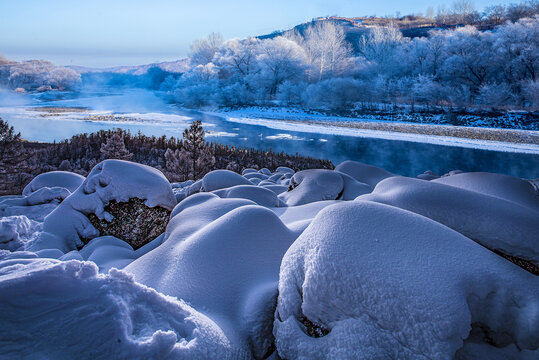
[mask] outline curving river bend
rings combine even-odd
[[[484,150],[466,147],[438,145],[426,143],[300,131],[289,129],[276,129],[261,125],[231,122],[221,117],[194,111],[183,110],[166,103],[154,93],[141,90],[101,89],[74,93],[50,92],[38,94],[16,96],[11,94],[9,98],[0,92],[0,116],[16,128],[25,139],[32,141],[59,141],[80,133],[120,127],[135,133],[139,131],[147,135],[180,137],[184,129],[195,119],[200,119],[208,133],[207,140],[226,144],[264,149],[328,159],[337,164],[344,160],[356,160],[382,167],[392,172],[407,176],[415,176],[429,169],[440,174],[456,169],[467,171],[484,171],[502,173],[529,179],[539,177],[539,153],[530,153]],[[36,111],[33,107],[85,107],[88,112],[49,114]]]

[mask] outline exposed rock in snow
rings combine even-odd
[[[32,258],[32,254],[22,253],[20,257],[7,256],[0,263],[0,301],[2,308],[0,315],[0,357],[11,358],[119,358],[140,359],[175,358],[204,359],[219,357],[225,359],[249,358],[248,353],[242,353],[232,346],[230,341],[214,322],[187,305],[184,301],[165,296],[133,281],[131,277],[120,271],[112,270],[106,275],[98,275],[95,263],[75,261],[62,262],[57,260]]]
[[[253,185],[246,178],[234,172],[227,170],[214,170],[205,175],[202,182],[203,189],[208,192],[216,190],[230,187],[238,185]]]
[[[71,358],[83,355],[94,358],[207,358],[230,359],[253,358],[423,359],[539,359],[539,276],[539,226],[539,200],[530,182],[504,175],[454,172],[441,178],[429,171],[414,178],[402,178],[374,166],[346,161],[336,168],[341,171],[321,170],[295,171],[280,167],[276,171],[245,169],[244,176],[225,170],[210,172],[202,180],[170,184],[158,170],[128,162],[109,159],[95,167],[85,181],[72,193],[66,182],[55,185],[51,179],[71,177],[67,175],[43,177],[23,196],[0,196],[0,250],[0,268],[0,358]]]
[[[161,172],[156,169],[147,166],[120,160],[106,160],[94,167],[82,185],[72,194],[67,198],[45,219],[43,231],[40,237],[32,246],[31,250],[39,250],[47,248],[56,248],[65,252],[82,247],[85,241],[101,235],[99,231],[93,226],[88,218],[89,214],[94,214],[99,220],[112,221],[114,216],[105,209],[111,202],[124,203],[134,198],[144,199],[144,205],[151,208],[160,206],[165,209],[172,210],[176,203],[170,184]],[[150,234],[150,229],[146,229],[144,233]]]
[[[492,250],[498,251],[504,254],[527,260],[539,265],[539,221],[539,212],[515,202],[469,190],[439,183],[435,181],[427,181],[413,178],[393,177],[382,181],[378,184],[372,193],[358,197],[359,200],[370,200],[402,208],[430,218],[455,230]]]
[[[62,187],[66,189],[71,193],[75,191],[83,182],[85,179],[85,177],[75,173],[63,171],[53,171],[38,175],[24,188],[22,194],[27,196],[36,191],[42,188]]]
[[[105,211],[112,216],[112,220],[100,219],[95,214],[89,214],[88,217],[91,223],[99,232],[101,236],[111,235],[125,241],[135,249],[139,248],[151,241],[161,234],[164,233],[170,216],[170,210],[158,206],[151,208],[145,205],[143,200],[137,198],[133,198],[126,202],[117,202],[113,200],[105,207]],[[85,238],[82,242],[87,242]]]
[[[320,212],[309,227],[288,250],[281,265],[278,302],[274,327],[277,349],[282,358],[328,358],[351,359],[393,358],[408,359],[452,359],[473,327],[481,326],[487,336],[473,339],[485,343],[493,354],[504,354],[503,347],[514,344],[521,349],[536,350],[539,346],[539,293],[538,278],[521,269],[462,235],[425,217],[387,205],[361,201],[330,206]]]

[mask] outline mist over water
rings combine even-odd
[[[11,93],[7,96],[0,92],[0,115],[18,130],[25,139],[32,141],[59,141],[84,132],[90,133],[103,129],[123,128],[135,133],[139,131],[150,136],[172,136],[179,137],[192,120],[201,119],[205,128],[208,141],[260,149],[270,149],[274,151],[328,159],[336,165],[345,160],[356,160],[382,167],[392,172],[407,176],[414,176],[429,170],[442,174],[452,170],[497,172],[525,178],[535,178],[539,176],[539,155],[485,150],[402,141],[282,130],[262,126],[229,122],[217,116],[208,115],[195,111],[184,110],[166,102],[161,92],[127,87],[106,87],[94,85],[83,87],[79,92],[50,92],[23,95]],[[85,107],[91,112],[57,116],[41,116],[39,112],[29,111],[28,108],[38,106],[71,107]],[[84,119],[89,115],[109,114],[135,120],[125,122],[89,121]]]

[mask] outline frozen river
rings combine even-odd
[[[0,92],[0,116],[16,128],[25,139],[32,141],[60,141],[80,133],[120,127],[135,133],[139,131],[147,135],[180,137],[184,129],[195,119],[201,119],[207,133],[207,140],[226,144],[264,149],[329,159],[335,164],[347,159],[360,161],[379,166],[396,173],[412,177],[428,169],[441,174],[451,170],[498,172],[525,178],[539,178],[539,153],[485,150],[466,146],[449,146],[411,141],[354,135],[334,134],[312,128],[308,131],[304,126],[296,128],[292,126],[281,127],[253,122],[232,122],[218,116],[183,110],[167,103],[153,93],[140,90],[108,90],[77,93],[47,93],[17,96]],[[33,107],[82,107],[89,110],[83,112],[53,113],[34,111]]]

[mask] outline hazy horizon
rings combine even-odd
[[[124,65],[138,65],[179,59],[188,56],[189,46],[195,39],[203,37],[212,32],[219,32],[227,39],[263,35],[278,30],[284,30],[319,16],[335,15],[351,17],[376,15],[380,16],[400,14],[425,13],[429,6],[435,11],[439,5],[451,6],[452,0],[412,0],[405,2],[393,0],[385,0],[366,4],[351,0],[343,0],[331,2],[302,0],[293,2],[281,0],[276,0],[270,3],[260,3],[243,0],[224,3],[214,0],[202,2],[168,0],[151,3],[140,0],[121,0],[110,3],[104,0],[96,0],[91,3],[83,3],[60,0],[46,2],[33,0],[5,0],[0,3],[0,14],[8,14],[0,23],[0,34],[9,34],[9,36],[0,36],[0,53],[13,60],[44,59],[59,65],[75,65],[93,67],[110,67]],[[508,4],[516,1],[498,1],[478,0],[474,2],[476,9],[481,10],[486,6],[494,4]]]

